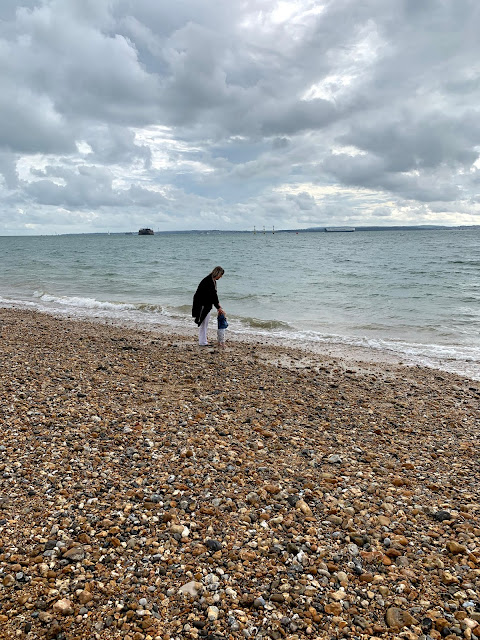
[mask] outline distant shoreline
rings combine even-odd
[[[154,235],[197,234],[245,234],[270,235],[290,233],[323,233],[330,229],[334,228],[329,225],[309,228],[279,229],[234,230],[212,229],[168,230],[156,230]],[[480,229],[480,225],[396,225],[391,226],[354,226],[354,232],[387,231],[410,231],[475,230]],[[127,235],[138,236],[138,231],[125,230],[127,231],[116,231],[64,233],[36,234],[0,234],[0,237],[35,237],[52,236],[105,235]],[[346,232],[351,232],[350,229]]]

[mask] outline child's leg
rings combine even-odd
[[[217,329],[217,338],[219,346],[223,347],[225,344],[225,329]]]

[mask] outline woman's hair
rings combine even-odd
[[[214,278],[217,278],[223,275],[225,271],[224,270],[221,266],[216,266],[212,271],[210,275]]]

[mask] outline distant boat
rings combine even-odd
[[[355,231],[355,227],[326,227],[324,232],[353,232]]]
[[[154,233],[153,229],[147,228],[143,228],[139,230],[138,235],[154,235]]]

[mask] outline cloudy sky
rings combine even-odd
[[[203,229],[300,228],[325,225],[398,224],[480,224],[480,2],[476,0],[173,0],[0,0],[0,235],[136,230],[143,225],[162,230]]]

